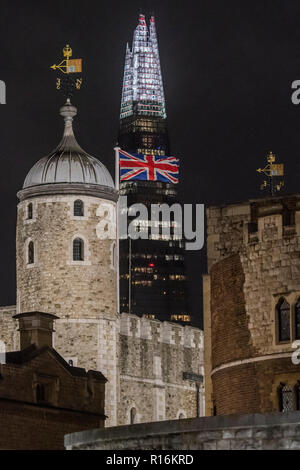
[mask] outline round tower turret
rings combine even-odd
[[[73,133],[72,122],[77,110],[69,101],[59,110],[65,121],[65,127],[63,137],[57,148],[51,153],[37,162],[26,176],[23,189],[17,193],[19,198],[16,241],[17,251],[17,313],[37,311],[54,314],[61,318],[56,323],[55,347],[67,358],[81,366],[89,368],[99,368],[99,357],[97,345],[99,339],[98,326],[101,319],[115,319],[117,315],[116,282],[117,272],[115,222],[115,213],[118,194],[108,170],[100,161],[86,153],[78,144]]]

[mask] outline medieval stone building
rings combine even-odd
[[[72,367],[59,355],[52,346],[53,323],[56,317],[51,314],[39,312],[30,312],[16,315],[14,320],[19,322],[20,339],[20,350],[7,353],[5,357],[1,356],[0,373],[0,417],[1,421],[0,434],[0,449],[21,450],[64,450],[64,435],[68,432],[80,431],[84,429],[103,428],[105,419],[104,408],[105,386],[106,378],[98,371],[86,371],[82,368]]]
[[[78,110],[69,101],[60,109],[65,121],[65,129],[62,141],[52,153],[38,161],[28,173],[23,188],[19,193],[16,246],[17,254],[17,307],[0,308],[0,339],[4,341],[7,352],[19,347],[14,314],[35,311],[50,313],[60,317],[55,322],[54,347],[70,365],[101,371],[107,379],[105,411],[108,425],[191,417],[204,414],[203,363],[203,332],[195,328],[117,312],[117,269],[116,230],[115,223],[118,194],[108,170],[95,158],[87,154],[78,144],[73,134],[72,121]]]
[[[300,365],[291,358],[296,346],[293,342],[300,339],[300,194],[292,196],[272,197],[219,207],[211,207],[207,209],[207,240],[208,274],[204,278],[205,369],[206,377],[206,415],[212,414],[259,413],[300,410]]]

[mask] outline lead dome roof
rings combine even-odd
[[[73,132],[72,122],[77,113],[77,109],[71,103],[69,98],[66,103],[60,110],[60,114],[64,117],[65,123],[65,127],[63,137],[56,149],[47,156],[42,158],[31,168],[26,177],[23,185],[23,189],[46,184],[67,183],[78,183],[98,185],[110,188],[114,188],[114,183],[110,174],[106,167],[96,158],[90,155],[83,150],[77,142]]]

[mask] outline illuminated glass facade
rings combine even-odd
[[[120,304],[121,312],[129,312],[140,316],[187,323],[191,321],[187,304],[185,267],[184,262],[184,240],[176,238],[174,231],[174,223],[170,222],[170,236],[161,233],[147,240],[120,240]],[[146,23],[144,15],[140,15],[139,23],[134,32],[132,48],[127,45],[126,50],[120,117],[119,146],[128,152],[158,155],[171,155],[167,129],[166,110],[154,17],[150,17],[149,28]],[[175,204],[177,195],[176,184],[148,181],[129,181],[120,184],[120,193],[127,196],[129,205],[136,203],[146,204],[150,215],[151,204]],[[151,221],[140,221],[140,229],[150,232]]]
[[[146,23],[144,15],[140,15],[139,23],[134,33],[132,51],[127,43],[126,53],[120,115],[121,119],[137,113],[142,116],[149,116],[165,118],[166,116],[164,95],[157,39],[154,17],[151,17],[150,22],[149,31]]]

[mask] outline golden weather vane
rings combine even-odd
[[[284,164],[275,164],[276,159],[274,154],[270,151],[269,155],[266,156],[268,164],[264,168],[260,168],[255,171],[262,173],[267,176],[267,180],[265,180],[261,186],[262,191],[263,190],[268,188],[272,197],[276,192],[280,191],[284,184],[283,175],[284,177]]]
[[[50,68],[58,72],[59,74],[56,81],[56,90],[62,90],[68,99],[72,96],[74,90],[80,90],[82,83],[82,78],[78,75],[82,73],[82,59],[71,59],[72,55],[72,49],[69,44],[65,44],[67,45],[63,48],[63,53],[64,59],[60,63],[52,65]]]

